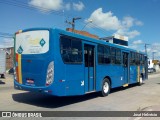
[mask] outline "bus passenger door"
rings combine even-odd
[[[85,87],[85,92],[88,92],[95,91],[95,46],[86,44],[84,44],[84,54],[85,70],[85,83],[84,81],[85,85],[84,83]]]
[[[129,80],[129,60],[128,56],[129,58],[129,53],[125,52],[123,52],[122,56],[123,54],[123,67],[124,71],[123,78],[123,85],[124,87],[128,86]]]

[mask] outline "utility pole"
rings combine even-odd
[[[78,20],[82,18],[80,17],[76,17],[78,18],[72,18],[72,22],[70,22],[66,20],[66,24],[67,23],[72,25],[72,32],[74,32],[75,26],[75,20]]]
[[[151,45],[149,44],[145,44],[145,52],[148,57],[147,52],[147,45]]]
[[[152,52],[152,56],[153,58],[152,59],[154,60],[154,54],[157,52]]]
[[[75,26],[75,20],[78,20],[82,18],[80,17],[76,17],[78,18],[73,18],[72,21],[72,32],[74,32]]]

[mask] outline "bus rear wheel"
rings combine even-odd
[[[110,92],[110,82],[108,78],[105,78],[103,81],[101,91],[100,93],[102,97],[103,97],[107,96]]]

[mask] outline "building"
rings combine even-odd
[[[114,35],[109,37],[104,37],[99,39],[102,40],[103,40],[107,42],[120,45],[124,46],[128,46],[128,37],[119,35],[117,34]]]
[[[9,69],[13,67],[13,62],[14,52],[14,48],[12,47],[8,48],[6,48],[6,69]]]
[[[13,62],[14,52],[14,48],[13,47],[10,47],[6,48],[0,48],[6,51],[6,70],[7,70],[13,67]]]
[[[66,31],[72,32],[86,36],[97,39],[99,39],[99,37],[98,36],[85,31],[75,30],[74,28],[74,30],[71,28],[67,28]]]

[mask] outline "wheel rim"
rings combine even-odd
[[[106,81],[103,86],[103,89],[104,93],[107,93],[109,89],[109,85]]]

